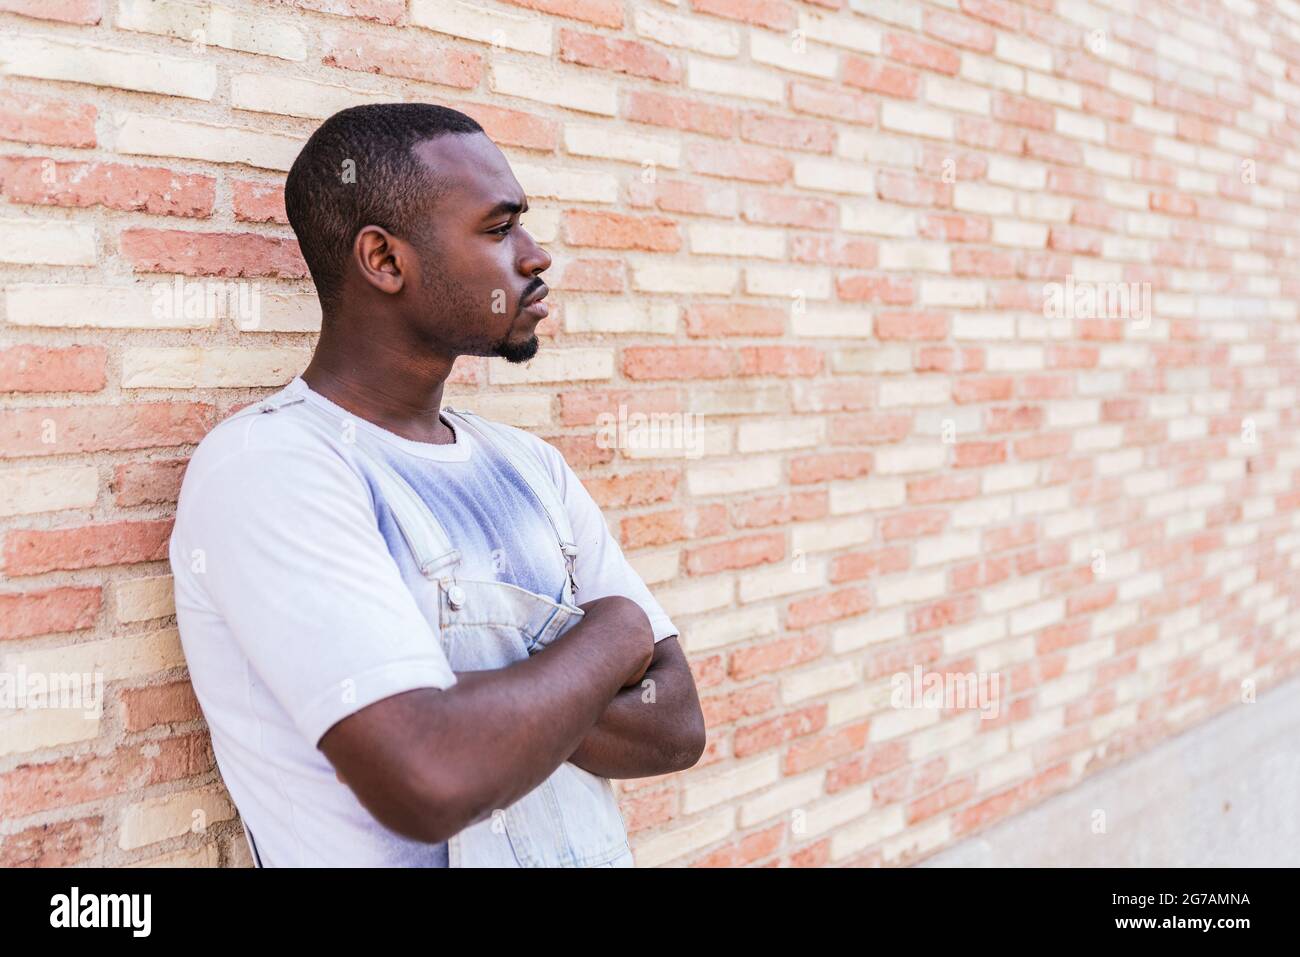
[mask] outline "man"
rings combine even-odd
[[[286,179],[286,209],[321,300],[322,330],[313,358],[289,386],[220,423],[198,446],[185,475],[170,545],[179,627],[195,690],[210,728],[218,764],[260,866],[632,866],[632,857],[609,779],[666,774],[695,765],[706,735],[697,693],[672,622],[628,563],[592,498],[556,449],[525,431],[442,407],[444,384],[458,355],[493,356],[520,363],[535,355],[549,258],[519,223],[529,205],[504,156],[469,116],[430,104],[385,104],[347,109],[328,119],[306,143]]]

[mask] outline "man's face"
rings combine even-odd
[[[428,227],[409,239],[419,254],[417,275],[409,277],[415,314],[410,317],[438,348],[452,355],[501,356],[512,362],[524,362],[536,355],[539,345],[534,329],[544,316],[545,306],[523,305],[547,289],[538,274],[550,267],[551,258],[519,224],[528,201],[501,151],[486,135],[448,135],[420,143],[413,151],[447,181],[450,187],[436,209],[431,209]]]

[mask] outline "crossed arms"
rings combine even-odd
[[[382,699],[335,723],[317,744],[361,802],[384,826],[415,840],[437,843],[511,804],[536,787],[566,760],[602,777],[623,778],[662,774],[689,768],[697,762],[705,747],[705,727],[693,678],[675,636],[656,643],[645,612],[630,599],[614,595],[581,605],[586,614],[560,639],[528,659],[499,670],[458,673],[453,687],[417,689]]]

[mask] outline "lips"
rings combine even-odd
[[[524,308],[534,305],[542,300],[549,292],[549,288],[543,284],[540,289],[523,303]]]

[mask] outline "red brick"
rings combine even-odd
[[[196,443],[215,425],[215,409],[209,404],[178,402],[159,402],[138,404],[24,408],[0,415],[0,457],[14,457],[162,447]]]
[[[910,71],[849,55],[844,57],[843,83],[900,99],[916,99],[919,87],[919,76]]]
[[[189,778],[215,769],[209,736],[204,732],[122,746],[104,755],[65,758],[45,763],[23,764],[0,775],[0,803],[9,818],[18,818],[55,808],[65,808],[114,795],[136,792],[144,788]]]
[[[33,144],[76,147],[92,147],[96,146],[95,123],[97,113],[94,105],[32,96],[25,92],[0,91],[0,139]]]
[[[785,534],[769,534],[723,542],[687,550],[685,557],[686,571],[692,575],[706,575],[732,569],[747,568],[782,560],[785,556]]]
[[[165,168],[101,162],[61,162],[50,158],[33,156],[21,157],[0,157],[0,195],[11,203],[79,207],[101,206],[115,210],[184,217],[205,218],[212,214],[216,178],[198,173],[181,173]]]
[[[54,348],[37,345],[20,345],[0,350],[0,392],[98,392],[106,385],[107,350],[100,346],[74,346]]]
[[[86,587],[62,586],[35,592],[17,593],[0,593],[0,640],[17,639],[82,630],[94,627],[102,602],[100,586]]]
[[[282,185],[243,180],[235,180],[232,185],[233,205],[236,220],[244,222],[288,224],[288,218],[285,210],[283,189]]]
[[[8,532],[4,540],[4,571],[11,576],[31,575],[53,570],[68,570],[163,560],[167,558],[168,541],[173,523],[171,519],[150,521],[125,521],[51,530],[19,529]]]
[[[955,76],[960,66],[960,58],[957,53],[941,45],[930,43],[909,35],[901,34],[886,34],[883,43],[883,52],[886,57],[917,67]]]
[[[722,378],[731,374],[732,354],[725,349],[700,346],[630,346],[623,349],[622,372],[629,378],[639,380],[668,379],[699,379]]]
[[[122,254],[138,273],[176,273],[195,276],[308,278],[308,271],[295,240],[283,239],[252,233],[225,233],[135,228],[122,231],[120,241]]]

